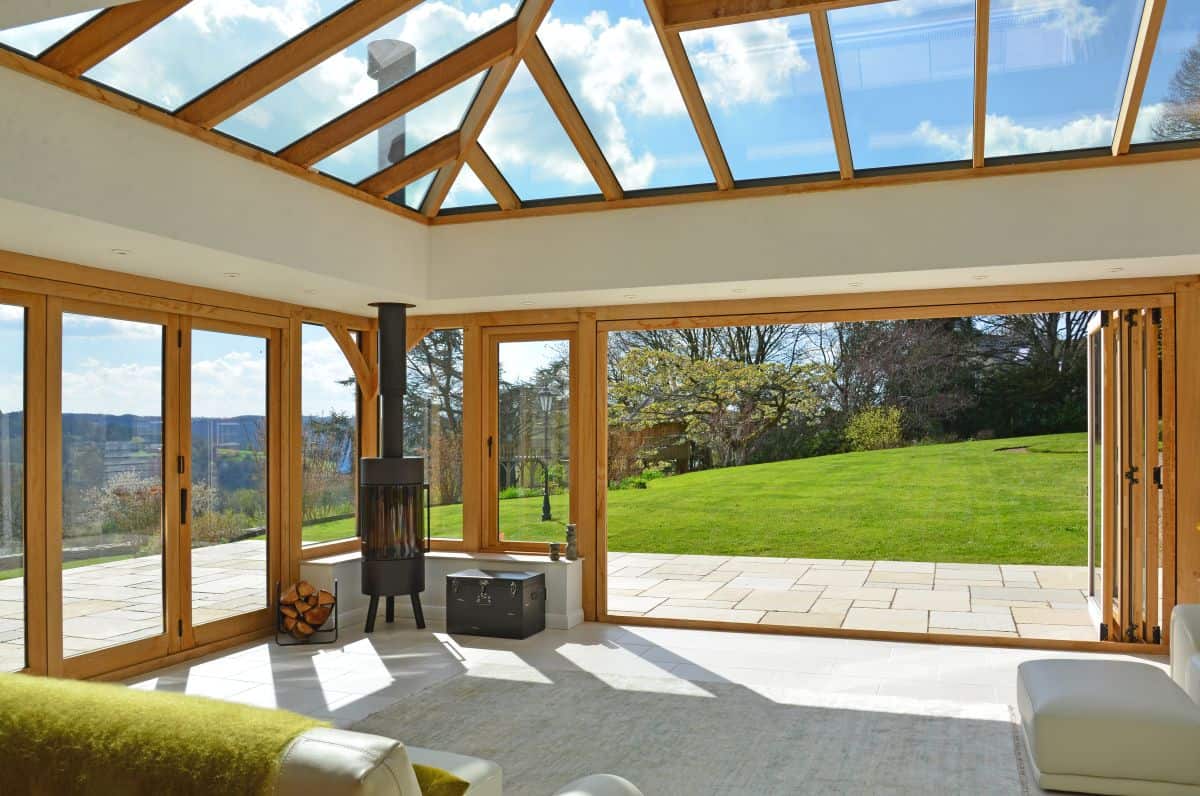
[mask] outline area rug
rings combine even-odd
[[[648,796],[727,794],[1002,794],[1010,796],[1030,794],[1011,709],[1002,705],[973,705],[819,693],[677,679],[590,674],[572,671],[550,671],[530,682],[483,671],[454,676],[356,724],[355,729],[394,737],[410,745],[446,750],[494,760],[503,768],[506,795],[548,796],[573,779],[596,772],[618,773],[635,783]]]

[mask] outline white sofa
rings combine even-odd
[[[275,791],[278,796],[307,796],[314,793],[323,796],[422,796],[412,766],[418,764],[443,769],[470,783],[467,796],[503,796],[502,770],[495,762],[442,751],[411,747],[391,738],[345,730],[321,728],[304,733],[291,743],[283,756]],[[642,796],[639,790],[630,783],[618,777],[600,774],[581,779],[556,792],[564,796]]]
[[[1151,664],[1112,660],[1050,659],[1025,662],[1018,666],[1018,704],[1023,734],[1039,786],[1045,789],[1104,794],[1200,794],[1200,605],[1177,606],[1172,613],[1170,676]]]

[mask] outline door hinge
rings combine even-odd
[[[1101,641],[1108,640],[1109,636],[1109,628],[1107,623],[1101,623],[1099,627],[1099,636]]]
[[[489,435],[487,438],[486,442],[488,454],[488,459],[492,458],[493,442],[493,437]]]
[[[188,491],[185,487],[180,490],[180,525],[188,525]]]
[[[1126,321],[1128,325],[1132,326],[1136,326],[1137,324],[1138,313],[1137,310],[1126,310]]]
[[[182,619],[179,619],[177,623],[177,634],[180,638],[183,636],[183,624]]]
[[[1105,327],[1109,326],[1111,321],[1111,316],[1109,311],[1104,311],[1100,313],[1100,326]]]
[[[1157,644],[1161,644],[1162,640],[1161,627],[1159,626],[1154,626],[1152,633],[1153,643]]]
[[[1136,643],[1138,639],[1138,636],[1136,628],[1132,623],[1126,629],[1125,636],[1126,634],[1126,641],[1130,643]]]
[[[182,349],[183,341],[183,330],[177,330],[177,347]]]
[[[1163,489],[1163,469],[1161,465],[1153,467],[1153,481],[1155,486],[1159,489]]]
[[[1162,312],[1161,308],[1155,308],[1151,309],[1151,315],[1152,323],[1156,325],[1161,325],[1162,321]]]
[[[178,474],[184,474],[186,469],[186,463],[185,458],[182,454],[177,457],[177,470]]]
[[[1136,484],[1140,482],[1137,477],[1138,467],[1136,466],[1131,466],[1124,474],[1124,478],[1132,484]]]

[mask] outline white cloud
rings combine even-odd
[[[245,415],[263,415],[266,410],[266,361],[261,352],[233,351],[212,359],[192,362],[192,417],[229,417]]]
[[[1098,35],[1103,29],[1107,18],[1093,5],[1085,0],[1004,0],[993,7],[993,15],[1010,15],[1016,18],[1018,24],[1037,24],[1045,28],[1062,30],[1068,36],[1075,39],[1084,39]]]
[[[221,28],[247,21],[268,24],[288,38],[295,36],[324,16],[320,5],[314,0],[279,0],[275,2],[256,2],[252,0],[193,0],[180,11],[180,18],[189,21],[202,33],[219,32]]]
[[[25,309],[19,306],[0,304],[0,322],[7,321],[19,321],[24,319],[25,315]]]
[[[162,374],[160,365],[132,364],[107,364],[95,359],[87,359],[62,372],[62,412],[68,413],[109,414],[117,415],[128,414],[157,417],[162,416]]]
[[[687,39],[688,47],[706,102],[726,109],[739,104],[751,103],[768,104],[789,93],[792,79],[797,75],[810,71],[814,67],[801,53],[799,44],[790,34],[790,23],[785,20],[768,20],[753,23],[703,29],[689,34]]]
[[[986,148],[988,156],[994,156],[1070,150],[1106,146],[1111,144],[1115,124],[1114,119],[1099,113],[1074,119],[1057,126],[1039,127],[1019,124],[1008,116],[988,115],[986,126]],[[971,131],[955,132],[942,129],[928,121],[922,121],[909,137],[911,143],[926,145],[944,150],[950,158],[966,159],[971,155]],[[1139,113],[1138,130],[1146,130],[1161,110],[1160,106],[1151,106]]]
[[[306,415],[326,415],[332,410],[353,415],[356,409],[356,394],[353,386],[343,386],[337,382],[354,377],[342,351],[330,336],[322,330],[311,331],[306,327],[302,350],[302,413]]]

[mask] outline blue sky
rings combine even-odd
[[[974,0],[898,0],[829,12],[855,166],[861,168],[965,159],[971,147]],[[1143,0],[992,0],[987,154],[1006,155],[1108,145]],[[538,34],[625,189],[652,188],[711,182],[712,177],[641,0],[556,0]],[[684,43],[736,179],[830,172],[837,167],[808,18],[800,16],[687,32]],[[166,21],[89,72],[88,76],[168,108],[175,108],[344,4],[345,0],[194,0]],[[513,0],[429,0],[222,123],[220,130],[274,150],[374,94],[377,84],[366,72],[367,42],[392,37],[415,45],[419,69],[513,16]],[[517,74],[480,139],[523,200],[598,193],[598,189],[524,68]],[[1200,32],[1200,2],[1170,2],[1136,138],[1143,141],[1180,56]],[[409,114],[406,120],[409,152],[456,128],[478,82],[472,80]],[[319,168],[351,182],[368,176],[380,165],[374,133],[320,163]],[[35,53],[81,22],[85,15],[0,34],[0,41]],[[467,168],[446,202],[450,206],[491,202],[490,197]],[[406,192],[409,204],[420,203],[428,178]]]

